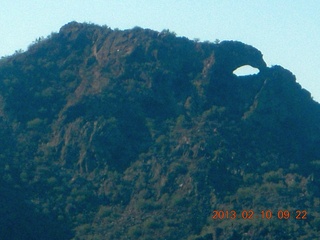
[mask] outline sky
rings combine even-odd
[[[293,73],[302,87],[308,90],[316,101],[320,102],[320,48],[320,0],[201,0],[75,0],[1,0],[0,17],[0,56],[8,56],[20,49],[25,50],[38,37],[45,37],[54,32],[58,32],[61,27],[67,23],[73,21],[94,23],[100,25],[106,25],[112,28],[127,29],[138,26],[159,31],[166,29],[175,32],[179,36],[184,36],[192,40],[198,38],[202,41],[229,40],[237,40],[253,46],[260,50],[268,66],[280,65]]]

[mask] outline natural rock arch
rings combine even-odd
[[[249,45],[236,41],[224,41],[217,45],[214,51],[215,63],[213,67],[213,72],[218,75],[223,74],[223,75],[227,74],[228,75],[233,74],[234,71],[240,67],[248,65],[261,71],[267,67],[266,63],[264,62],[262,53],[257,49]]]

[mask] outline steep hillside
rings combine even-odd
[[[2,216],[8,216],[1,222],[0,239],[235,239],[316,239],[320,229],[319,210],[320,194],[320,105],[312,100],[310,93],[300,86],[291,72],[279,66],[267,67],[259,50],[238,41],[225,41],[220,43],[196,42],[176,36],[168,30],[160,32],[138,28],[121,31],[95,25],[71,22],[52,35],[35,43],[26,51],[0,60],[0,159]],[[258,74],[239,77],[233,74],[234,70],[244,65],[250,65],[260,70]],[[237,211],[238,218],[213,219],[214,210]],[[240,213],[251,210],[255,212],[253,219],[243,219]],[[280,218],[278,212],[289,210],[292,216],[286,220]],[[272,219],[263,218],[261,212],[269,210],[273,213]],[[306,219],[299,215],[295,210],[307,210]]]

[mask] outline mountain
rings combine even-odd
[[[261,52],[253,47],[237,41],[225,41],[218,43],[192,41],[166,30],[159,32],[138,27],[122,31],[92,24],[71,22],[46,38],[40,38],[30,46],[27,51],[2,58],[0,64],[0,173],[1,239],[249,239],[317,239],[320,229],[320,179],[320,105],[311,98],[310,93],[299,85],[291,72],[279,66],[267,67]],[[245,64],[259,69],[259,73],[240,77],[232,73]],[[236,212],[238,218],[232,219]]]

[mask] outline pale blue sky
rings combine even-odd
[[[212,42],[216,39],[225,40],[238,40],[258,48],[263,54],[265,60],[269,66],[278,64],[292,71],[296,76],[299,83],[311,93],[315,100],[320,101],[320,47],[320,0],[314,0],[196,0],[103,0],[0,0],[0,56],[13,54],[15,50],[21,49],[25,50],[30,43],[40,36],[46,36],[53,32],[58,32],[61,26],[73,20],[80,22],[90,22],[102,25],[107,25],[112,28],[126,29],[139,26],[160,31],[166,29],[176,32],[178,36],[185,36],[191,39],[198,38],[202,41],[208,40]]]

